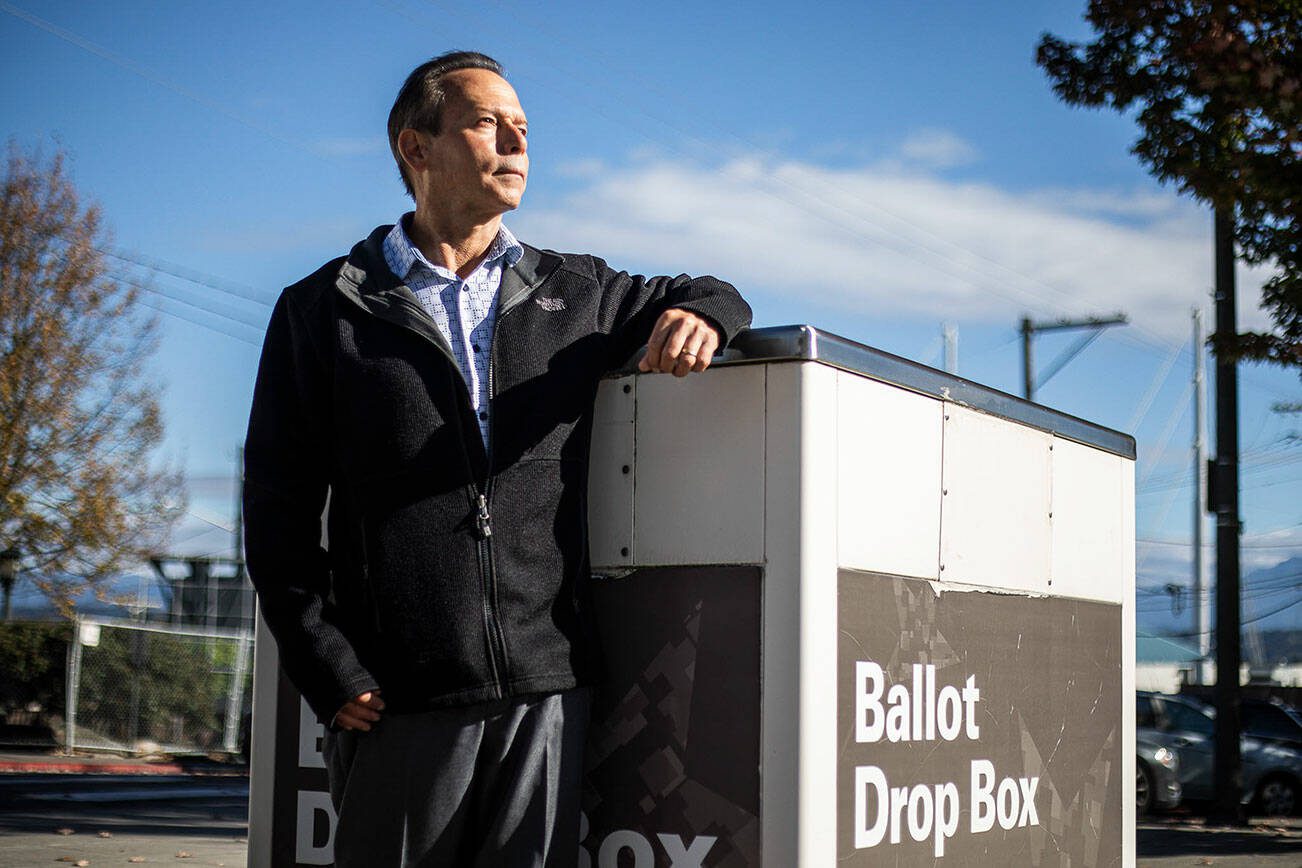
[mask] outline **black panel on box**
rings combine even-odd
[[[603,653],[605,677],[595,695],[585,770],[584,808],[588,832],[583,844],[596,862],[604,846],[608,854],[621,848],[654,854],[656,865],[670,864],[669,847],[704,856],[701,864],[712,866],[753,865],[759,862],[759,810],[761,569],[744,566],[642,568],[620,579],[597,579],[593,591],[594,611]]]

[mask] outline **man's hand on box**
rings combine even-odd
[[[719,345],[719,333],[708,320],[687,310],[672,308],[661,314],[653,329],[647,345],[647,352],[638,365],[640,371],[670,373],[682,378],[691,372],[705,371],[709,366],[712,358]]]

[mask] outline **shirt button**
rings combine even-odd
[[[479,414],[479,419],[485,421],[488,419],[488,413],[485,411],[481,411]]]

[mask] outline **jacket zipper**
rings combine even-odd
[[[472,499],[471,504],[475,514],[478,559],[481,577],[482,612],[486,633],[488,657],[497,698],[501,698],[507,693],[501,671],[508,668],[504,635],[501,628],[498,609],[496,572],[492,549],[492,521],[489,506],[493,481],[492,458],[493,424],[490,414],[485,480],[482,492],[474,479],[473,469],[465,442],[465,433],[461,415],[458,410],[458,432],[461,437],[463,454],[471,480],[468,485]],[[493,369],[497,332],[496,322],[489,348],[488,393],[490,404],[493,396]],[[456,367],[456,360],[449,351],[415,328],[399,326],[429,342]],[[479,436],[477,420],[475,435]],[[378,626],[378,609],[376,615]]]
[[[494,479],[493,464],[494,425],[490,406],[494,395],[494,365],[498,330],[496,321],[488,348],[489,352],[487,372],[488,386],[487,390],[488,412],[487,464],[483,491],[477,494],[477,525],[481,527],[481,542],[485,550],[487,592],[485,598],[490,634],[490,661],[500,657],[502,669],[509,678],[510,666],[504,633],[502,629],[495,560],[493,553],[490,505]],[[506,693],[506,685],[499,675],[498,684],[500,692]]]

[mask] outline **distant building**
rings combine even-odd
[[[1199,664],[1203,659],[1197,648],[1167,638],[1139,633],[1136,640],[1136,663],[1135,667],[1136,689],[1172,694],[1179,693],[1182,684],[1196,683]]]

